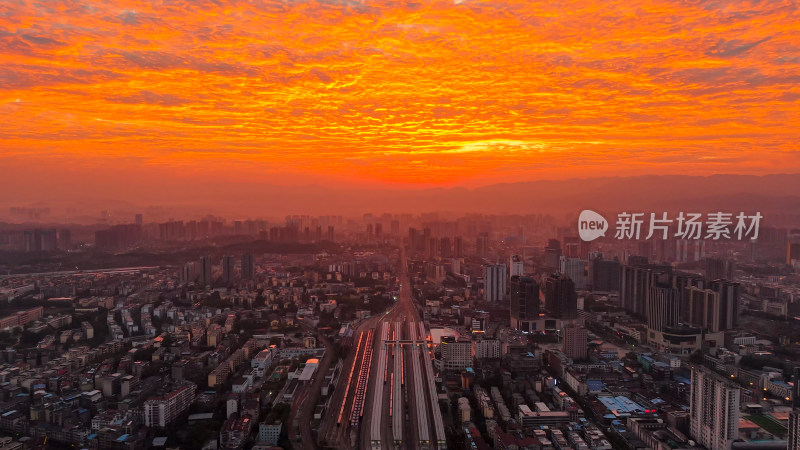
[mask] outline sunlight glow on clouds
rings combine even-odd
[[[588,1],[520,1],[436,0],[430,2],[284,1],[39,1],[0,2],[0,165],[24,171],[26,166],[51,162],[97,168],[172,167],[184,174],[216,174],[227,179],[268,173],[338,177],[364,182],[466,185],[550,177],[655,173],[763,173],[800,171],[797,143],[800,138],[800,13],[795,1],[650,0]]]

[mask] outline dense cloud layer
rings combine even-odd
[[[79,169],[131,171],[149,182],[147,168],[195,181],[214,175],[215,179],[296,183],[298,179],[467,185],[548,177],[666,173],[686,174],[798,172],[797,143],[800,139],[800,14],[796,1],[520,1],[490,2],[471,0],[421,2],[291,1],[18,1],[0,2],[0,165],[24,178],[28,167],[53,164]]]

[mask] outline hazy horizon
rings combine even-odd
[[[222,216],[228,219],[281,219],[287,215],[294,214],[359,216],[363,214],[440,212],[445,216],[472,213],[573,215],[583,208],[618,211],[628,208],[640,208],[648,211],[742,209],[772,212],[772,219],[793,224],[800,216],[791,212],[800,208],[800,174],[776,174],[760,176],[720,174],[707,176],[683,176],[677,175],[622,177],[577,178],[496,184],[471,188],[467,187],[358,190],[346,187],[314,185],[300,186],[260,186],[249,183],[235,183],[159,191],[148,193],[139,190],[110,192],[98,190],[81,194],[80,200],[71,200],[69,195],[56,190],[51,198],[40,199],[15,193],[12,199],[0,197],[0,218],[22,223],[10,216],[10,207],[35,208],[50,208],[52,222],[68,222],[70,217],[80,223],[95,223],[100,211],[108,211],[108,223],[130,223],[135,213],[143,213],[146,221],[182,220],[212,215]]]

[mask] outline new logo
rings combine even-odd
[[[580,237],[583,241],[592,241],[604,235],[608,229],[608,223],[605,218],[596,212],[589,210],[584,210],[579,214],[578,225],[578,229]]]

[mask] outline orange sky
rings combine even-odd
[[[481,185],[499,182],[598,175],[750,173],[800,172],[800,14],[796,1],[531,1],[484,2],[473,0],[400,2],[167,0],[159,2],[65,0],[13,1],[0,2],[0,165],[7,181],[71,175],[73,184],[91,178],[139,182],[217,180],[301,184],[334,180],[392,186],[435,185]]]

